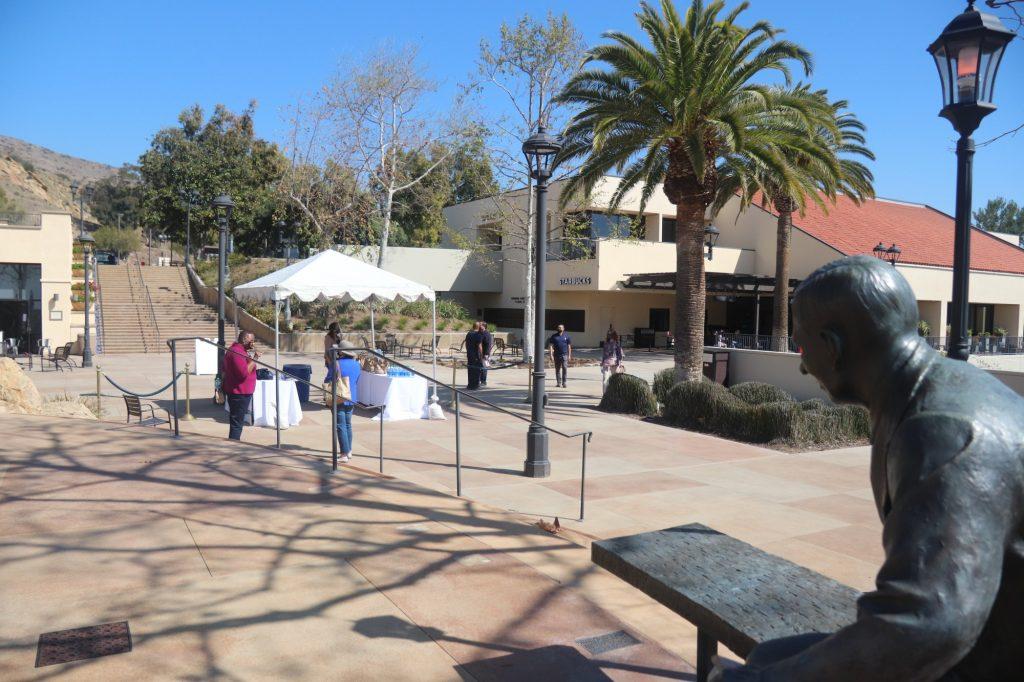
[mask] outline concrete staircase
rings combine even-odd
[[[133,257],[119,265],[99,265],[100,297],[104,353],[139,353],[169,352],[165,340],[172,337],[189,336],[217,337],[216,313],[208,307],[195,302],[183,267],[140,266],[138,261]]]

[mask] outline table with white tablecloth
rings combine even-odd
[[[383,412],[383,420],[388,421],[428,418],[428,397],[429,383],[426,379],[416,376],[389,376],[363,372],[357,382],[357,402],[368,405],[385,405]]]
[[[255,426],[264,426],[274,428],[276,423],[275,380],[257,380],[251,406],[250,419]],[[295,381],[282,378],[280,382],[281,418],[281,428],[285,429],[300,423],[302,418],[302,412]],[[225,409],[230,408],[225,401]]]

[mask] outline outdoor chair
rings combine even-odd
[[[464,351],[465,345],[465,339],[463,339],[457,346],[453,345],[449,347],[449,353],[453,354],[460,354]]]
[[[130,423],[130,418],[134,416],[138,418],[140,424],[144,424],[157,425],[165,420],[156,417],[154,405],[147,403],[142,403],[138,396],[123,394],[126,408],[126,423]],[[170,430],[172,424],[170,414],[168,411],[168,417],[166,421]],[[148,410],[150,415],[148,419],[144,421],[143,410]]]
[[[497,351],[499,358],[502,360],[507,349],[506,341],[503,339],[495,337],[492,352]]]
[[[75,368],[75,366],[70,359],[70,352],[72,344],[68,343],[54,351],[50,357],[44,359],[48,362],[52,362],[56,369],[63,371],[64,367],[70,370]]]
[[[431,356],[435,351],[440,342],[441,336],[437,334],[434,338],[432,346],[429,340],[425,342],[419,347],[420,355],[420,359],[422,359]]]

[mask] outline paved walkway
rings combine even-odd
[[[585,546],[588,537],[608,537],[699,521],[859,589],[870,589],[882,556],[880,526],[869,488],[867,447],[791,454],[599,412],[600,376],[597,367],[573,369],[567,389],[550,389],[549,424],[567,432],[591,429],[595,434],[588,448],[586,521],[579,522],[580,442],[551,436],[552,477],[532,480],[521,476],[525,447],[526,423],[465,400],[462,423],[463,495],[467,505],[476,502],[517,512],[531,519],[559,517],[563,524],[582,534],[574,538]],[[451,495],[455,488],[454,420],[448,411],[448,421],[408,421],[385,423],[385,474]],[[695,632],[672,614],[604,582],[593,589],[595,575],[605,575],[589,567],[585,551],[575,564],[534,556],[522,559],[558,580],[569,580],[640,632],[693,661]],[[310,453],[327,463],[330,453],[330,416],[327,410],[310,404],[300,425],[282,432],[284,453]],[[157,356],[101,356],[99,363],[128,388],[163,385],[169,377],[169,355]],[[192,377],[195,421],[181,423],[182,430],[220,437],[227,433],[226,414],[210,403],[211,377]],[[525,415],[526,369],[492,371],[490,385],[481,395]],[[354,466],[375,470],[378,466],[378,423],[357,416]],[[43,392],[93,390],[95,376],[80,369],[63,375],[32,373]],[[668,355],[640,351],[627,356],[628,371],[648,379],[672,362]],[[243,440],[268,445],[275,443],[274,429],[246,428]],[[318,368],[318,357],[287,354],[281,362],[306,362]],[[451,381],[451,368],[439,369],[439,378]],[[170,401],[162,397],[157,404],[170,408]],[[120,409],[119,400],[104,403]]]
[[[639,596],[591,567],[580,545],[543,533],[520,518],[401,481],[349,468],[332,476],[317,458],[194,436],[171,440],[155,429],[72,420],[7,415],[0,419],[0,580],[4,593],[0,622],[0,679],[293,679],[501,680],[552,679],[691,679],[692,668],[587,596],[592,589],[639,609]],[[34,669],[39,633],[127,620],[134,640],[131,653]],[[580,640],[624,630],[638,642],[632,645],[592,654]],[[581,577],[590,574],[590,587],[581,586]]]

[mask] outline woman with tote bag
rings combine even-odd
[[[350,461],[353,448],[352,413],[357,399],[357,385],[361,370],[359,363],[353,350],[355,346],[347,341],[341,341],[338,345],[338,358],[336,363],[338,404],[331,407],[336,410],[336,420],[341,462],[345,463]],[[325,399],[329,406],[333,398],[332,387],[334,372],[329,369],[324,385]]]

